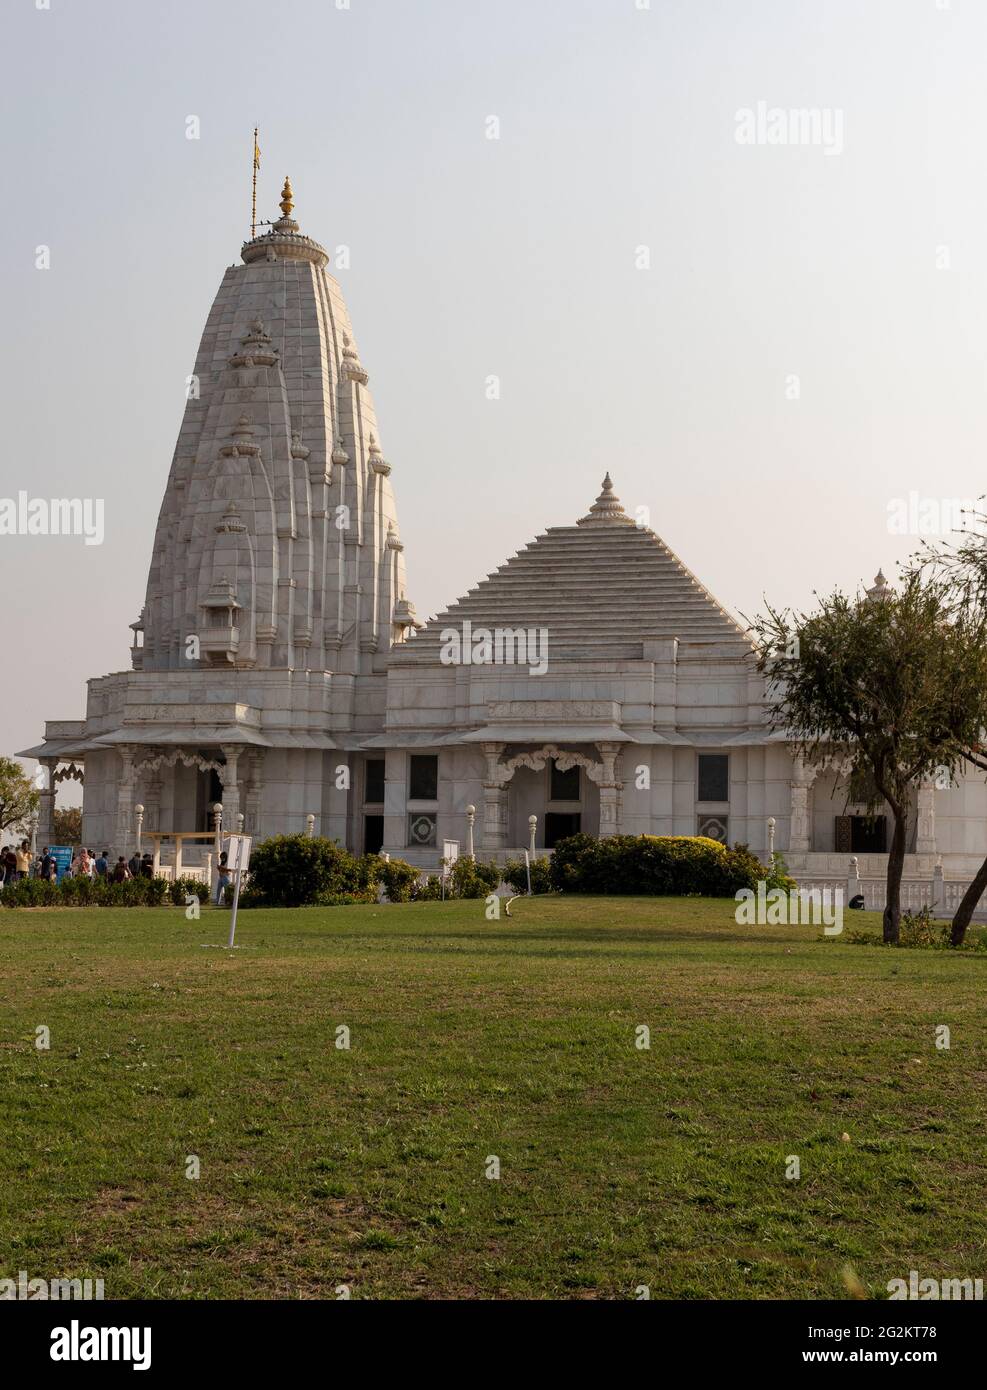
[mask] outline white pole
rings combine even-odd
[[[474,847],[474,826],[476,811],[475,805],[468,805],[466,811],[468,826],[468,856],[471,860],[475,858]]]
[[[145,807],[139,803],[135,808],[136,816],[137,854],[140,859],[142,848],[142,827]]]
[[[533,814],[529,817],[530,845],[529,845],[531,857],[534,858],[536,854],[536,838],[537,816]]]
[[[527,892],[528,896],[532,896],[530,866],[530,857],[529,852],[526,848],[524,852],[526,868],[527,882]]]
[[[220,863],[222,838],[222,824],[223,808],[222,803],[218,802],[213,805],[214,821],[214,853],[217,876]],[[213,890],[210,876],[207,880],[207,891],[211,899]]]
[[[314,837],[315,831],[315,824],[316,818],[314,814],[310,813],[306,816],[307,834],[308,837]]]
[[[241,874],[239,868],[236,873],[236,877],[229,935],[228,942],[228,948],[232,948],[234,944]]]
[[[774,841],[775,837],[776,821],[774,817],[769,817],[767,822],[769,860],[769,869],[773,868],[774,854]]]

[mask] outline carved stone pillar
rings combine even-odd
[[[930,779],[920,783],[917,794],[916,852],[920,854],[937,854],[935,823],[935,782]]]
[[[223,824],[225,833],[237,833],[237,817],[240,811],[240,785],[238,779],[238,766],[243,750],[240,745],[225,745],[222,749],[226,762],[221,774],[223,790],[222,800],[223,808]]]
[[[622,744],[606,742],[596,744],[602,760],[602,771],[598,776],[600,817],[599,834],[601,839],[620,834],[620,820],[622,783],[618,780],[617,761],[622,750]]]
[[[54,816],[56,800],[56,787],[55,776],[58,760],[50,757],[39,759],[46,772],[45,786],[40,789],[37,836],[37,844],[42,850],[52,844],[54,832]]]
[[[795,757],[791,779],[791,814],[789,848],[791,852],[809,852],[811,848],[811,815],[810,798],[811,788],[816,776],[816,769],[807,765],[802,757]]]
[[[152,770],[146,778],[146,789],[143,799],[145,807],[144,831],[160,831],[160,808],[162,788],[162,778],[159,770]]]
[[[481,749],[486,760],[486,775],[483,785],[483,821],[481,831],[481,842],[483,850],[492,851],[507,849],[508,840],[508,785],[509,778],[499,761],[505,745],[491,742],[482,744]]]
[[[243,804],[245,819],[244,832],[255,835],[259,833],[261,808],[262,772],[264,755],[262,750],[254,749],[247,752],[247,779],[244,787]]]
[[[121,761],[121,766],[118,784],[117,806],[114,845],[112,851],[114,858],[122,854],[128,861],[136,847],[136,830],[134,812],[136,784],[135,749],[133,745],[120,745],[118,751]]]

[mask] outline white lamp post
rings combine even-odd
[[[137,852],[138,860],[141,856],[142,846],[142,828],[145,809],[142,803],[135,806],[136,820]]]
[[[474,846],[474,827],[476,811],[476,807],[471,804],[466,807],[466,812],[468,827],[468,847],[467,854],[470,859],[475,859]]]
[[[245,821],[245,816],[243,812],[239,812],[236,817],[237,823],[237,833],[242,835],[243,833]]]
[[[537,815],[531,814],[528,820],[530,836],[529,845],[529,850],[532,858],[535,856],[536,848]]]
[[[213,805],[214,827],[214,851],[217,868],[221,851],[223,809],[222,803],[218,802]]]
[[[315,824],[316,818],[314,814],[310,813],[306,816],[307,833],[308,837],[314,837],[315,831]]]
[[[773,867],[774,855],[774,843],[776,824],[776,819],[770,816],[767,821],[768,844],[769,856],[769,868]]]

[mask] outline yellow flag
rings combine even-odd
[[[261,153],[257,141],[255,134],[254,153],[254,161],[253,166],[255,170],[259,170],[260,166],[260,157]]]

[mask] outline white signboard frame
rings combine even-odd
[[[233,948],[235,935],[238,904],[242,874],[249,866],[252,843],[252,836],[240,834],[230,834],[226,839],[227,847],[227,867],[235,876],[234,894],[228,943],[228,948]]]
[[[231,872],[237,873],[248,870],[252,845],[252,836],[240,834],[231,834],[226,837],[227,853],[227,866]]]

